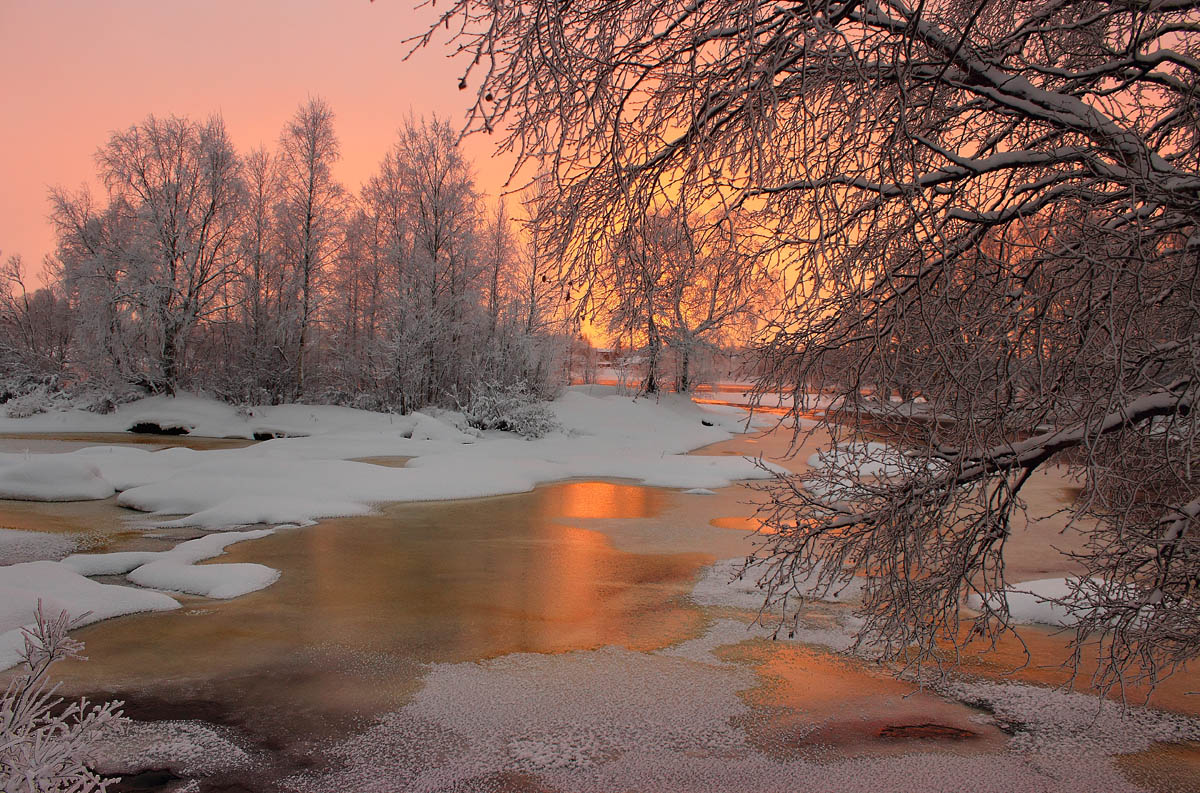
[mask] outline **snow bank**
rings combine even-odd
[[[90,611],[83,624],[131,613],[175,609],[180,605],[172,598],[162,593],[94,582],[62,563],[47,561],[37,561],[0,567],[0,670],[18,663],[23,641],[21,628],[31,626],[39,598],[46,613],[55,615],[64,609],[76,618]]]
[[[383,502],[444,500],[525,492],[542,483],[571,478],[628,478],[648,485],[689,489],[714,489],[740,479],[771,476],[749,460],[728,456],[688,456],[686,451],[725,439],[744,429],[745,411],[721,406],[699,406],[682,396],[665,396],[657,401],[624,397],[591,388],[598,396],[571,389],[550,406],[563,430],[532,441],[493,431],[480,438],[460,431],[451,421],[420,413],[398,416],[342,408],[295,405],[241,411],[196,397],[153,398],[126,406],[111,417],[86,416],[79,427],[62,426],[70,414],[32,417],[29,425],[0,422],[0,428],[30,430],[48,423],[53,429],[94,429],[107,422],[110,429],[135,420],[182,427],[199,434],[249,436],[268,428],[277,434],[305,437],[279,437],[247,448],[198,451],[178,447],[161,451],[100,446],[58,455],[11,456],[13,471],[35,470],[24,478],[36,482],[45,496],[106,497],[118,489],[120,505],[156,514],[165,525],[223,529],[258,523],[305,523],[324,518],[363,514]],[[354,462],[356,457],[414,457],[404,469]],[[85,479],[90,491],[75,484]]]
[[[104,479],[99,468],[86,461],[64,455],[31,455],[29,460],[0,468],[0,498],[9,499],[41,501],[70,501],[103,499],[112,496],[116,491],[112,484]]]
[[[239,408],[207,398],[182,393],[174,397],[164,396],[151,397],[123,405],[112,413],[104,415],[78,410],[45,413],[21,419],[0,418],[0,432],[124,432],[138,425],[154,425],[165,430],[183,431],[187,434],[209,437],[245,438],[301,436],[382,429],[400,422],[409,432],[417,423],[416,419],[335,406],[302,405],[262,406]]]

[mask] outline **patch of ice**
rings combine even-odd
[[[89,765],[99,773],[107,775],[131,774],[147,770],[168,770],[178,775],[203,776],[247,767],[252,761],[250,755],[233,741],[225,731],[196,721],[162,721],[148,722],[128,721],[99,735],[87,750]]]
[[[1017,790],[1075,793],[1136,791],[1103,755],[1081,755],[1021,745],[1018,751],[992,755],[922,753],[831,762],[773,758],[756,748],[739,725],[752,714],[737,693],[758,681],[745,665],[719,662],[710,652],[716,646],[745,639],[744,625],[725,620],[714,623],[705,637],[650,655],[614,648],[554,655],[514,655],[483,662],[432,666],[426,684],[409,705],[376,721],[372,727],[329,751],[330,770],[296,775],[284,783],[293,790],[409,791],[415,793],[456,790],[502,791],[514,775],[533,775],[537,785],[580,793],[638,790],[697,793],[752,790],[758,793],[876,793],[881,791],[1010,793]]]
[[[716,495],[715,491],[705,488],[692,488],[683,491],[683,494],[694,495]]]
[[[758,584],[759,578],[768,572],[761,564],[756,564],[741,572],[745,560],[740,557],[720,561],[703,569],[691,593],[692,600],[702,606],[721,606],[758,612],[763,607],[767,593]],[[828,591],[817,589],[815,574],[803,580],[793,581],[793,594],[811,599],[829,602],[855,602],[860,598],[863,586],[861,580],[855,578]]]
[[[76,545],[75,539],[66,534],[0,528],[0,564],[12,564],[25,562],[61,559],[72,551]]]
[[[1010,746],[1019,751],[1065,753],[1090,756],[1143,751],[1157,742],[1173,743],[1200,740],[1200,719],[1139,707],[1125,707],[1099,699],[1093,695],[1013,682],[976,681],[953,681],[939,686],[939,693],[991,711],[997,719],[1016,731]]]
[[[710,624],[703,635],[657,651],[657,655],[683,658],[699,664],[718,665],[726,664],[714,655],[714,651],[720,647],[735,645],[745,641],[770,635],[760,626],[736,620],[726,619],[719,619]]]
[[[664,753],[723,753],[746,744],[744,733],[734,722],[748,710],[735,691],[751,686],[755,676],[743,667],[696,664],[681,658],[648,655],[612,647],[557,655],[516,654],[484,662],[433,665],[424,685],[409,705],[331,752],[346,766],[325,776],[301,775],[289,781],[293,787],[310,790],[407,791],[441,790],[503,770],[544,774],[595,771],[617,757],[643,746],[659,746]]]

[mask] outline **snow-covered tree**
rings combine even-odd
[[[13,255],[6,259],[0,271],[0,366],[5,376],[58,376],[64,373],[69,362],[75,323],[69,303],[53,284],[30,292],[26,287],[26,269],[20,255]]]
[[[641,340],[646,362],[642,389],[650,394],[660,388],[662,360],[668,351],[676,358],[675,388],[686,393],[694,384],[693,365],[698,354],[724,341],[747,341],[758,311],[777,302],[779,295],[770,293],[778,279],[770,256],[758,256],[752,240],[741,231],[742,219],[731,213],[719,219],[696,216],[678,201],[645,216],[616,237],[611,254],[596,266],[590,313],[607,322],[609,333]]]
[[[863,635],[885,656],[911,663],[947,660],[974,635],[994,637],[1006,624],[1004,551],[1024,484],[1044,465],[1069,464],[1084,481],[1087,549],[1078,556],[1077,645],[1099,653],[1101,686],[1123,681],[1136,671],[1150,681],[1200,653],[1200,483],[1196,479],[1200,255],[1200,157],[1197,86],[1200,69],[1200,5],[1192,0],[1113,2],[1106,0],[850,0],[835,2],[536,0],[514,4],[456,0],[440,19],[472,57],[463,82],[477,88],[476,127],[500,133],[502,145],[549,169],[556,186],[546,240],[579,278],[589,278],[610,245],[664,198],[686,194],[696,207],[732,206],[747,214],[790,267],[796,288],[763,341],[765,390],[838,389],[844,401],[825,427],[839,441],[882,427],[913,453],[894,477],[870,479],[844,466],[829,481],[850,479],[836,500],[819,498],[795,480],[780,481],[768,519],[769,595],[780,599],[811,573],[834,586],[857,572],[866,576]],[[984,595],[980,618],[961,624],[959,604],[972,591]],[[903,396],[924,395],[927,410],[877,397],[898,382]]]
[[[477,246],[477,230],[480,222],[479,203],[469,165],[457,144],[457,136],[444,120],[419,121],[409,118],[401,128],[397,142],[368,187],[368,200],[377,215],[387,220],[390,252],[396,291],[392,344],[401,400],[404,405],[436,403],[463,391],[478,329],[485,320],[479,304],[484,292],[484,274]]]
[[[305,389],[306,360],[319,312],[322,280],[340,246],[348,199],[345,189],[332,174],[332,166],[340,157],[340,145],[334,129],[334,112],[324,100],[315,97],[303,104],[280,135],[278,163],[281,183],[277,222],[284,264],[291,276],[291,292],[298,300],[288,320],[294,330],[294,395],[302,395]]]
[[[115,363],[151,390],[175,391],[183,374],[191,334],[200,320],[218,311],[238,258],[236,235],[242,187],[240,161],[219,116],[202,123],[182,117],[150,118],[112,135],[96,154],[100,174],[108,191],[109,205],[98,212],[86,192],[73,196],[59,190],[51,193],[65,277],[85,302],[100,309],[98,330]]]

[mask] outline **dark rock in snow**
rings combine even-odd
[[[154,434],[172,436],[177,436],[186,435],[190,432],[188,428],[179,426],[172,426],[164,427],[155,422],[147,421],[142,421],[136,423],[128,429],[129,432],[143,434]]]

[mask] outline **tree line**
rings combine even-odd
[[[557,273],[523,241],[503,199],[491,205],[478,191],[455,132],[445,120],[406,120],[378,169],[355,196],[332,173],[341,153],[332,110],[322,99],[310,99],[285,124],[275,148],[238,152],[219,115],[200,121],[181,116],[151,117],[112,134],[95,155],[103,195],[54,188],[49,195],[58,248],[46,261],[46,288],[28,291],[21,257],[9,257],[0,275],[0,360],[12,393],[39,383],[120,395],[201,390],[235,402],[265,403],[311,400],[408,411],[425,406],[465,404],[479,385],[520,387],[538,395],[550,395],[564,378],[561,353],[567,329]]]

